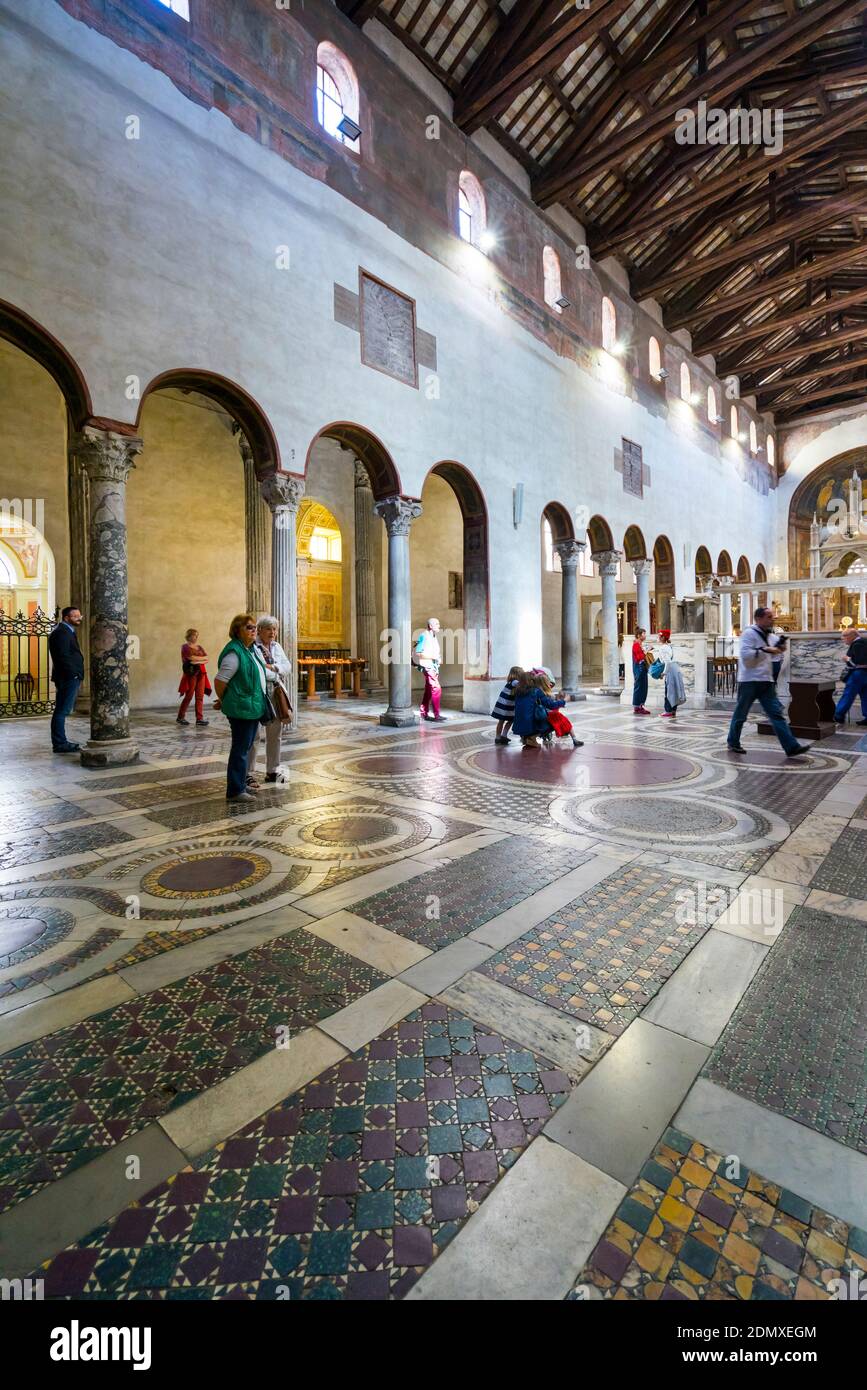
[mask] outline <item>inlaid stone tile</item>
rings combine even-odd
[[[850,827],[844,829],[832,847],[810,883],[811,888],[826,890],[841,895],[867,900],[867,831]]]
[[[115,1218],[49,1261],[43,1269],[47,1298],[382,1300],[402,1298],[458,1231],[568,1094],[569,1079],[546,1060],[432,1001],[335,1066]]]
[[[615,1036],[620,1035],[668,979],[728,904],[725,893],[641,864],[615,873],[479,966],[479,972]]]
[[[335,1012],[386,980],[387,976],[307,933],[293,933],[81,1022],[0,1056],[0,1210],[8,1207],[221,1080],[305,1026]]]
[[[860,921],[802,906],[796,907],[705,1065],[704,1075],[728,1089],[863,1152],[867,1152],[867,1069],[863,1008],[867,961],[867,931]]]
[[[352,907],[357,914],[431,949],[438,949],[465,936],[485,922],[514,906],[590,858],[590,853],[561,846],[552,851],[526,836],[510,836],[442,867],[368,898]]]
[[[30,864],[85,852],[131,841],[133,836],[109,822],[100,822],[48,835],[40,835],[25,841],[17,840],[0,845],[0,869],[5,870],[24,867]]]
[[[309,782],[291,780],[284,784],[275,784],[272,790],[263,789],[252,802],[227,804],[225,794],[212,800],[206,798],[194,801],[191,805],[180,805],[148,810],[148,819],[172,829],[184,829],[229,818],[241,818],[267,810],[278,809],[285,805],[333,794],[333,787]]]
[[[728,1158],[670,1128],[626,1195],[577,1280],[568,1299],[778,1301],[847,1298],[867,1268],[867,1234]]]

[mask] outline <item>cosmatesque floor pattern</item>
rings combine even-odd
[[[389,730],[370,700],[303,705],[298,729],[284,739],[282,779],[240,807],[225,804],[226,723],[214,714],[207,729],[177,728],[172,711],[136,714],[137,765],[98,772],[51,754],[46,720],[3,721],[0,734],[0,1278],[43,1277],[48,1299],[387,1300],[443,1297],[436,1271],[449,1269],[449,1298],[471,1298],[486,1277],[485,1250],[508,1246],[516,1210],[534,1234],[536,1264],[515,1256],[498,1285],[514,1298],[539,1297],[528,1269],[554,1299],[800,1300],[844,1297],[839,1288],[867,1270],[867,1138],[863,1000],[867,961],[867,741],[841,733],[795,764],[747,725],[744,759],[726,753],[724,715],[685,709],[675,721],[637,720],[616,701],[592,695],[569,710],[584,747],[494,746],[494,721],[449,708],[447,724]],[[146,1132],[174,1156],[134,1195],[101,1176]],[[774,905],[772,924],[738,909],[751,898]],[[76,715],[69,731],[83,742],[87,725]]]

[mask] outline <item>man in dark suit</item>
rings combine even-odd
[[[84,674],[83,656],[78,643],[77,630],[83,620],[79,607],[70,606],[62,609],[61,620],[51,632],[48,643],[52,664],[51,678],[56,688],[55,706],[51,722],[51,732],[53,751],[60,753],[78,752],[81,745],[69,742],[66,734],[65,721],[72,712]]]

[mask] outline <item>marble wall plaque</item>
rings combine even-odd
[[[364,363],[388,374],[413,387],[417,387],[415,303],[412,299],[362,271],[360,277],[361,320],[361,356]]]

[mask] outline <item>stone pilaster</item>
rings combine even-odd
[[[650,598],[649,579],[654,563],[650,560],[645,558],[640,560],[630,562],[636,585],[636,627],[643,627],[649,634],[650,630]]]
[[[381,687],[382,671],[379,651],[380,643],[377,620],[376,579],[374,564],[374,539],[373,535],[374,501],[367,469],[356,459],[354,500],[355,576],[357,655],[367,660],[364,683],[368,691]]]
[[[268,508],[261,494],[256,474],[252,448],[242,433],[239,437],[239,448],[244,465],[245,509],[246,601],[248,610],[260,617],[267,612],[270,604],[269,545],[271,522]]]
[[[375,511],[385,522],[388,539],[388,614],[389,636],[387,665],[388,669],[389,703],[387,711],[379,718],[383,725],[403,727],[419,722],[412,706],[411,671],[412,632],[411,613],[411,588],[409,550],[409,532],[412,521],[422,513],[421,501],[396,496],[375,503]]]
[[[126,524],[126,481],[142,448],[141,439],[88,426],[72,439],[71,446],[78,463],[87,478],[89,498],[89,635],[91,691],[90,710],[91,738],[81,752],[82,765],[92,767],[124,765],[138,760],[139,750],[130,737],[129,718],[127,529]]]
[[[88,479],[74,445],[75,436],[70,426],[68,437],[68,468],[67,472],[70,558],[70,586],[67,595],[57,596],[58,607],[76,603],[88,619],[90,614],[89,591],[89,514]],[[85,672],[78,700],[83,704],[90,698],[90,655],[89,644],[86,640],[83,644],[83,653]]]
[[[298,605],[296,524],[298,508],[305,491],[305,479],[284,474],[274,474],[260,483],[261,493],[270,508],[272,519],[271,562],[271,595],[270,608],[278,622],[278,638],[292,665],[290,688],[293,710],[291,727],[296,727],[298,716]]]
[[[561,631],[561,685],[564,693],[574,696],[579,693],[582,666],[581,655],[580,611],[577,587],[577,572],[580,556],[586,545],[583,541],[569,539],[554,543],[553,549],[560,559],[562,575]]]
[[[720,635],[724,638],[731,638],[733,634],[732,605],[732,596],[730,588],[732,580],[724,576],[720,581],[719,595],[720,599]]]
[[[617,615],[617,574],[621,556],[619,551],[606,551],[592,554],[592,559],[598,566],[602,584],[602,610],[601,621],[602,643],[602,688],[605,693],[620,695],[619,664],[619,649]]]
[[[742,633],[750,624],[751,619],[750,612],[750,595],[746,592],[741,592],[739,599],[739,625]]]

